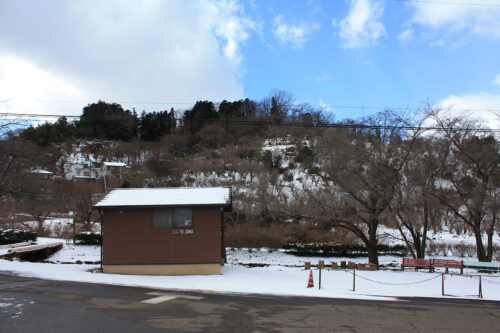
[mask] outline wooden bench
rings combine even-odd
[[[426,259],[416,258],[418,259],[412,258],[403,258],[403,262],[402,263],[401,268],[403,271],[405,267],[414,267],[416,271],[420,268],[428,268],[430,273],[431,271],[432,273],[432,263],[430,259]]]
[[[462,265],[466,268],[478,269],[476,270],[481,271],[500,272],[500,264],[492,262],[482,262],[464,261]]]
[[[463,274],[463,261],[454,260],[446,259],[432,259],[432,264],[433,268],[445,268],[445,273],[448,273],[448,268],[453,268],[460,269],[460,274]]]

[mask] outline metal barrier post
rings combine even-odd
[[[482,289],[481,279],[481,275],[479,275],[479,298],[483,298]]]
[[[319,276],[319,289],[321,289],[321,270],[324,268],[325,264],[324,266],[324,262],[323,260],[319,260],[318,262]]]
[[[355,281],[356,275],[355,270],[353,270],[353,291],[355,291]]]
[[[321,266],[319,269],[319,289],[321,289]]]
[[[442,296],[444,296],[444,273],[442,273]]]

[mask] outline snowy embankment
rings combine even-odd
[[[398,297],[441,297],[441,288],[442,280],[440,272],[434,273],[392,270],[370,271],[356,271],[356,286],[353,292],[353,271],[322,269],[322,278],[321,289],[318,289],[319,272],[313,268],[315,288],[306,288],[310,272],[302,268],[291,266],[302,265],[305,260],[315,264],[320,259],[328,263],[332,261],[349,260],[345,258],[319,258],[297,257],[278,251],[240,249],[234,250],[228,249],[228,264],[222,268],[222,275],[202,276],[148,276],[105,274],[95,272],[99,265],[77,264],[62,264],[70,263],[96,261],[100,260],[100,248],[96,246],[74,246],[67,243],[63,249],[50,258],[51,263],[35,263],[0,260],[0,272],[5,271],[24,276],[48,279],[135,286],[159,289],[171,289],[228,293],[251,293],[275,295],[394,300]],[[445,275],[445,297],[478,299],[479,287],[479,279],[475,271],[464,272],[476,276]],[[500,301],[500,274],[482,274],[482,290],[484,299]],[[382,264],[400,263],[401,259],[393,257],[381,257]],[[269,266],[250,268],[239,264],[268,264]],[[40,239],[40,242],[59,241],[58,239]],[[365,258],[351,261],[366,262]]]

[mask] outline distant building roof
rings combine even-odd
[[[192,188],[179,187],[175,188],[145,188],[123,189],[115,189],[110,192],[93,207],[104,207],[146,206],[191,206],[204,205],[227,206],[231,206],[231,189],[227,187]]]
[[[37,174],[53,175],[53,172],[47,170],[41,169],[33,169],[35,170],[31,170],[30,173]]]
[[[119,167],[125,167],[126,165],[125,163],[121,162],[104,162],[102,163],[106,166]]]

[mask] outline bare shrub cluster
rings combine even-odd
[[[265,226],[249,223],[243,223],[245,224],[227,225],[225,231],[225,241],[227,246],[240,248],[241,247],[264,247],[276,249],[281,248],[287,243],[298,243],[302,244],[317,243],[323,243],[332,242],[340,244],[355,244],[355,239],[343,230],[333,231],[327,231],[296,224],[290,223],[273,224]]]
[[[476,248],[474,244],[470,244],[463,242],[456,243],[436,242],[430,242],[427,247],[427,255],[432,256],[445,256],[443,257],[449,256],[465,258],[473,258],[476,254]]]

